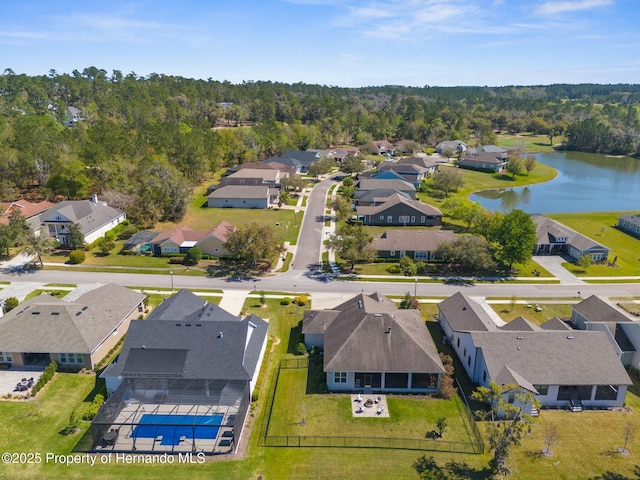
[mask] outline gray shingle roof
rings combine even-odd
[[[631,385],[631,381],[605,333],[590,331],[562,331],[506,332],[472,332],[471,336],[475,346],[481,349],[486,362],[488,372],[491,379],[503,378],[505,366],[525,380],[529,385]]]
[[[401,250],[406,251],[434,251],[443,243],[451,242],[455,241],[457,237],[453,231],[449,230],[428,230],[388,230],[374,238],[372,245],[376,250],[381,251]]]
[[[629,322],[634,320],[626,315],[623,311],[616,308],[602,299],[595,295],[591,295],[579,303],[572,306],[572,308],[590,322]]]
[[[254,315],[242,319],[233,315],[216,305],[204,301],[187,290],[182,290],[166,300],[145,319],[132,321],[118,362],[110,366],[107,376],[169,376],[190,379],[235,380],[248,381],[253,377],[266,336],[268,323]],[[154,355],[168,355],[176,360],[163,371],[158,371],[152,365],[144,366],[145,361],[152,363]],[[151,350],[151,354],[140,353],[140,349]],[[130,360],[130,352],[136,352]]]
[[[377,190],[359,190],[354,193],[354,199],[358,200],[358,201],[367,203],[372,202],[375,200],[379,200],[383,198],[387,198],[397,194],[402,196],[408,199],[411,199],[407,193],[396,190],[390,189],[379,189]]]
[[[491,331],[498,330],[494,322],[478,303],[469,299],[462,292],[458,292],[438,304],[438,308],[449,324],[454,331],[466,332],[481,331]]]
[[[553,317],[540,325],[541,328],[545,330],[559,330],[563,331],[567,330],[569,331],[573,330],[566,322],[561,319],[557,317]]]
[[[307,167],[319,159],[320,157],[317,152],[296,150],[288,150],[281,154],[281,158],[292,158],[296,160]]]
[[[442,212],[437,208],[425,203],[415,200],[409,199],[400,195],[396,194],[386,198],[384,202],[380,204],[372,206],[357,206],[357,215],[374,215],[379,214],[394,206],[401,204],[409,210],[412,209],[428,216],[443,216]]]
[[[369,295],[360,294],[334,308],[328,316],[332,321],[325,323],[324,354],[324,371],[412,372],[443,373],[444,370],[434,343],[418,310],[399,310],[393,301],[377,293]]]
[[[413,184],[403,180],[395,179],[386,179],[362,178],[356,186],[360,190],[373,190],[388,189],[409,192],[415,192],[416,190]]]
[[[514,319],[508,322],[504,325],[498,328],[503,331],[540,331],[541,329],[540,327],[532,323],[521,316],[519,316]]]
[[[144,294],[113,284],[109,284],[87,292],[71,303],[46,294],[27,300],[0,319],[0,351],[61,353],[65,352],[82,353],[92,353],[144,299]]]
[[[93,202],[90,200],[68,200],[61,202],[40,214],[40,218],[41,222],[53,221],[58,214],[70,220],[70,222],[79,224],[81,229],[85,236],[101,228],[120,216],[124,215],[123,211],[109,206],[99,202]]]
[[[266,199],[269,195],[269,187],[261,185],[252,186],[250,185],[227,185],[217,189],[208,195],[208,198],[242,199],[249,198]]]

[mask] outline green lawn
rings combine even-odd
[[[27,300],[31,298],[36,297],[44,293],[52,296],[58,298],[62,298],[71,292],[68,290],[50,290],[36,289],[29,293],[24,299]]]
[[[527,308],[526,305],[518,304],[513,306],[510,304],[500,304],[490,303],[491,308],[496,311],[503,320],[508,322],[519,316],[521,316],[535,324],[539,325],[554,317],[566,318],[570,318],[572,310],[570,305],[566,304],[548,304],[538,303],[543,311],[536,312],[534,308]],[[535,303],[530,304],[535,306]]]
[[[557,171],[553,168],[542,163],[538,162],[535,168],[530,175],[517,175],[515,180],[508,174],[489,173],[463,169],[458,169],[464,180],[464,186],[455,193],[449,195],[450,197],[455,196],[467,197],[476,191],[488,189],[497,189],[510,188],[544,182],[551,180],[557,175]],[[426,193],[421,193],[418,194],[420,200],[426,203],[431,204],[439,208],[446,199],[432,196],[432,192]],[[455,168],[457,167],[442,165],[441,168]]]
[[[543,153],[555,151],[552,145],[550,145],[548,136],[542,135],[536,135],[528,133],[514,134],[498,134],[498,146],[506,148],[517,148],[524,142],[526,149],[528,153]],[[554,143],[559,143],[563,137],[559,136],[554,138]]]
[[[640,276],[640,240],[619,230],[615,227],[619,216],[627,212],[589,212],[584,213],[548,214],[549,217],[562,223],[573,229],[610,248],[609,260],[613,261],[616,256],[616,267],[601,265],[593,265],[584,271],[571,263],[564,266],[578,276]]]
[[[383,437],[424,439],[427,432],[435,429],[438,418],[447,417],[448,425],[443,441],[467,442],[471,441],[455,403],[460,399],[442,400],[419,396],[387,396],[389,418],[376,417],[370,418],[354,417],[352,413],[353,403],[349,394],[307,394],[307,369],[281,369],[269,430],[269,436],[287,436]],[[302,417],[306,423],[301,424]]]

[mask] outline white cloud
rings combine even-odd
[[[535,9],[535,13],[542,15],[553,15],[566,12],[570,12],[586,10],[599,7],[604,7],[612,4],[615,0],[577,0],[555,1],[547,1]]]

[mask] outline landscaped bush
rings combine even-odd
[[[170,258],[169,259],[169,264],[183,264],[184,262],[184,258],[182,257],[172,257]]]
[[[301,342],[296,345],[296,353],[302,355],[304,355],[307,351],[306,347],[304,343],[305,342]]]
[[[100,408],[104,402],[104,396],[101,394],[96,394],[92,402],[83,415],[83,420],[91,421],[95,418]]]
[[[69,255],[69,263],[72,264],[78,264],[83,263],[86,257],[85,252],[81,250],[73,250]]]
[[[37,382],[32,389],[32,395],[36,395],[54,376],[58,366],[54,361],[47,366]]]
[[[293,301],[294,301],[294,303],[300,306],[305,306],[308,301],[308,297],[305,295],[301,295],[303,296],[296,296]]]
[[[388,273],[395,274],[397,274],[401,272],[399,265],[395,265],[391,265],[386,269]]]
[[[288,297],[286,297],[282,299],[281,298],[280,305],[286,306],[291,304],[291,299]]]

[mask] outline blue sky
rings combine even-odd
[[[22,0],[3,3],[0,19],[0,72],[6,68],[32,75],[46,74],[52,69],[64,74],[90,66],[142,75],[157,73],[233,82],[267,80],[291,83],[300,82],[353,87],[372,85],[523,85],[561,83],[640,83],[640,0],[203,0],[95,0]]]

